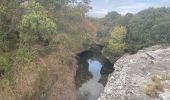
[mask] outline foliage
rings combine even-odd
[[[14,44],[15,42],[15,37],[16,39],[15,32],[16,25],[19,15],[17,18],[16,14],[17,16],[17,10],[19,6],[18,0],[12,0],[8,1],[4,0],[0,0],[1,4],[0,5],[0,46],[1,46],[0,50],[8,50],[9,46]]]
[[[126,37],[126,41],[128,45],[129,51],[131,51],[135,52],[140,49],[144,47],[150,46],[151,45],[163,43],[167,43],[169,42],[169,38],[170,34],[169,35],[170,29],[168,28],[170,24],[169,17],[170,19],[170,9],[168,8],[149,8],[149,9],[142,11],[135,15],[130,21],[128,27],[128,32]]]
[[[21,47],[23,48],[18,48],[16,52],[16,56],[15,56],[17,61],[21,63],[29,63],[32,59],[32,55],[30,51],[28,51],[30,50],[25,47]]]
[[[167,43],[165,42],[170,43],[170,28],[169,30],[170,24],[170,15],[168,16],[166,16],[158,19],[154,25],[152,27],[151,34],[151,38],[152,38],[154,42],[160,42],[161,44],[161,42],[165,43]]]
[[[130,21],[133,17],[133,14],[129,13],[128,12],[125,16],[121,16],[118,18],[117,19],[116,21],[115,19],[115,24],[118,25],[120,25],[128,27]]]
[[[109,31],[111,30],[115,27],[120,25],[121,26],[125,26],[127,29],[127,33],[124,39],[127,45],[127,50],[132,53],[134,53],[143,48],[146,47],[158,44],[161,44],[170,43],[170,28],[169,30],[170,24],[170,8],[167,8],[164,7],[160,8],[150,8],[142,11],[134,15],[129,13],[124,16],[117,15],[119,14],[115,12],[108,13],[104,18],[100,19],[100,22],[96,25],[98,30],[97,33],[98,36],[101,42],[106,42],[108,41],[106,37],[107,37],[113,32]],[[113,18],[112,20],[109,18]]]
[[[103,18],[99,19],[98,18],[98,23],[96,27],[97,27],[97,35],[100,40],[101,38],[100,42],[101,40],[101,43],[105,42],[106,37],[109,36],[109,35],[113,29],[114,26],[116,26],[116,21],[117,21],[119,17],[120,17],[122,16],[118,13],[114,11],[110,12]]]
[[[96,36],[96,30],[97,32],[96,28],[93,23],[89,20],[85,20],[84,23],[84,27],[88,32],[93,33],[91,34],[93,38],[94,37]]]
[[[40,44],[38,45],[44,44],[45,46],[50,44],[48,43],[52,41],[54,42],[57,41],[55,45],[55,46],[61,44],[69,49],[73,44],[79,45],[90,44],[92,39],[94,42],[96,30],[94,26],[90,21],[86,20],[86,18],[85,14],[91,7],[89,6],[90,2],[90,0],[79,0],[81,1],[73,0],[31,0],[27,1],[9,0],[0,0],[1,4],[0,5],[0,48],[1,58],[0,65],[2,66],[3,65],[2,69],[8,69],[9,61],[10,60],[6,58],[11,58],[12,55],[15,55],[14,59],[12,59],[12,63],[16,63],[18,61],[22,63],[28,63],[31,61],[32,57],[32,52],[31,47],[35,47],[33,45]],[[59,37],[58,35],[54,33],[60,33]],[[45,48],[47,47],[44,47],[40,46],[40,47]],[[59,38],[54,38],[57,37]],[[53,40],[56,39],[58,40]]]
[[[78,5],[79,9],[85,14],[86,13],[91,9],[93,8],[90,6],[90,4],[91,0],[82,0],[82,2],[79,2]]]
[[[5,73],[5,72],[9,71],[10,67],[9,60],[10,62],[9,54],[8,53],[4,53],[0,55],[0,75]]]
[[[32,99],[32,96],[38,98],[45,90],[46,92],[46,87],[54,81],[55,77],[53,79],[53,76],[49,70],[55,71],[61,68],[60,72],[64,73],[63,75],[57,76],[62,79],[66,78],[62,76],[67,72],[69,62],[74,63],[72,59],[74,54],[79,50],[85,48],[85,46],[89,46],[95,40],[96,32],[95,26],[86,18],[86,13],[91,7],[89,6],[90,0],[0,0],[1,4],[0,5],[0,79],[0,84],[3,83],[0,88],[0,97],[2,100],[7,99]],[[58,61],[54,64],[59,64],[62,65],[57,67],[51,66],[52,59]],[[37,86],[35,80],[40,80],[41,80]],[[27,80],[30,76],[32,81]],[[37,77],[39,75],[48,77]],[[6,83],[3,77],[8,80]],[[42,57],[41,54],[42,54],[47,57]],[[32,87],[38,87],[32,90]],[[36,91],[39,93],[37,97]],[[22,85],[24,81],[24,87]],[[62,66],[64,63],[64,67]]]
[[[109,18],[110,18],[113,23],[114,21],[115,20],[121,16],[120,14],[115,11],[111,11],[113,12],[110,12],[104,17]]]
[[[19,16],[15,16],[17,15],[17,10],[19,6],[19,4],[18,0],[8,0],[10,1],[4,0],[0,0],[1,4],[0,5],[0,74],[4,74],[10,70],[11,64],[10,60],[11,56],[10,54],[11,50],[9,49],[13,49],[13,48],[15,45],[17,41],[16,40],[16,33],[15,35],[16,31],[15,30],[17,21]]]
[[[21,38],[26,42],[35,41],[41,41],[50,40],[52,34],[56,33],[56,25],[48,16],[43,6],[40,5],[40,3],[33,1],[30,2],[28,2],[28,4],[24,6],[25,10],[26,10],[25,14],[22,18],[19,26],[21,34]]]
[[[127,47],[126,46],[124,42],[124,40],[126,33],[126,28],[122,26],[116,26],[111,33],[110,37],[109,37],[106,45],[105,52],[106,52],[112,53],[116,55],[120,55],[125,51],[123,50]]]

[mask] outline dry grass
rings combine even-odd
[[[9,80],[4,77],[1,77],[0,80],[0,100],[17,100],[15,96],[14,92],[10,86],[10,84]]]
[[[0,96],[0,100],[39,100],[41,96],[43,99],[48,100],[76,100],[76,96],[75,87],[74,77],[76,69],[76,65],[77,65],[75,58],[75,53],[76,53],[82,49],[82,47],[78,41],[77,44],[79,45],[71,45],[75,43],[71,42],[67,46],[63,45],[66,43],[60,43],[62,44],[56,46],[54,51],[53,50],[48,53],[47,52],[42,50],[43,51],[40,53],[37,52],[44,48],[42,46],[36,45],[31,48],[33,48],[32,52],[34,56],[32,61],[28,63],[22,63],[22,65],[19,61],[14,64],[11,70],[11,77],[14,79],[13,82],[9,80],[7,81],[9,84],[6,83],[5,81],[0,79]],[[40,56],[42,52],[43,55],[44,56]],[[5,82],[5,83],[1,84],[1,82]]]
[[[65,48],[61,48],[56,51],[58,52],[52,52],[49,54],[42,57],[42,55],[39,59],[40,64],[43,65],[43,70],[39,72],[39,76],[35,83],[34,89],[36,90],[36,93],[30,97],[29,97],[29,93],[27,96],[26,94],[26,98],[31,98],[32,99],[23,99],[26,100],[39,100],[41,97],[41,99],[52,100],[64,100],[68,98],[70,100],[75,100],[76,96],[75,91],[74,77],[76,69],[76,63],[74,57],[71,53],[70,51],[63,49]]]
[[[164,74],[161,74],[161,80],[170,80],[170,74],[168,73]]]
[[[152,83],[150,83],[146,85],[145,84],[144,91],[148,96],[155,98],[158,97],[158,92],[164,92],[165,90],[165,84],[162,83],[161,77],[154,75],[156,76],[151,77]]]
[[[13,67],[11,72],[14,79],[13,85],[10,81],[0,80],[0,82],[5,82],[2,84],[0,83],[0,100],[39,100],[40,98],[50,100],[76,100],[76,94],[75,90],[74,77],[76,69],[76,62],[73,55],[70,51],[66,50],[62,50],[65,48],[61,49],[56,52],[49,53],[42,57],[43,56],[37,56],[33,62],[26,64],[22,64],[16,63],[18,64],[14,67]]]
[[[148,96],[153,97],[157,97],[157,95],[156,86],[153,84],[148,84],[144,87],[144,91]]]

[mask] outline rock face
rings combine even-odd
[[[100,96],[98,100],[170,100],[170,47],[168,48],[163,48],[159,46],[153,46],[155,47],[148,48],[144,50],[139,51],[137,54],[131,55],[126,55],[121,58],[116,62],[114,66],[115,70],[108,78],[108,82],[104,90],[104,93]],[[146,86],[151,86],[151,84],[155,84],[153,79],[151,78],[155,76],[159,78],[160,80],[159,84],[160,82],[162,89],[162,91],[160,91],[158,86],[156,85],[153,89],[152,87],[148,87]],[[147,96],[148,92],[153,95],[148,95]]]

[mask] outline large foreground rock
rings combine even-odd
[[[98,100],[170,100],[170,52],[170,47],[168,48],[160,49],[160,46],[156,46],[154,47],[139,51],[137,54],[131,55],[126,55],[121,58],[115,63],[114,68],[115,66],[115,70],[109,77],[108,82],[105,88],[104,92]],[[145,87],[149,84],[154,84],[154,82],[150,78],[154,76],[156,76],[163,80],[161,80],[161,82],[165,87],[165,91],[163,92],[156,90],[157,96],[158,97],[151,97],[147,95],[146,94]]]

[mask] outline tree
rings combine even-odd
[[[17,38],[16,35],[16,24],[19,19],[19,15],[18,17],[17,14],[18,16],[17,11],[19,7],[19,3],[18,0],[9,0],[11,1],[4,0],[0,0],[1,4],[0,5],[0,48],[1,46],[0,51],[3,50],[7,50],[11,47],[9,46],[15,45],[16,39]]]
[[[106,52],[115,54],[115,56],[117,56],[121,55],[124,51],[124,50],[126,47],[125,42],[124,44],[124,39],[127,31],[125,27],[121,26],[116,26],[111,33],[111,34],[107,41],[105,50]]]
[[[154,42],[161,43],[170,43],[170,27],[169,29],[170,25],[170,15],[166,15],[168,16],[165,16],[161,18],[159,18],[153,26],[151,30],[151,38],[152,38]]]
[[[110,18],[112,22],[114,21],[121,16],[118,12],[114,11],[110,12],[104,17],[109,18]]]
[[[56,10],[54,11],[61,9],[62,7],[67,8],[65,7],[69,5],[67,4],[74,3],[77,1],[75,0],[35,0],[38,2],[42,4],[46,9],[51,10]]]
[[[97,28],[98,32],[97,30],[97,35],[99,38],[103,38],[99,40],[101,41],[99,42],[104,43],[107,36],[109,36],[109,35],[111,32],[113,27],[116,26],[116,20],[120,17],[122,16],[118,13],[114,11],[111,11],[113,12],[109,12],[104,18],[101,18],[98,24],[99,24]]]
[[[93,8],[90,6],[90,4],[91,0],[82,0],[82,1],[78,3],[78,7],[80,8],[83,13],[84,11],[84,14],[86,13],[91,9]],[[84,16],[85,16],[86,15],[84,15]]]
[[[124,16],[120,16],[122,17],[117,18],[117,20],[115,20],[116,25],[120,25],[128,27],[130,21],[133,17],[133,14],[129,13],[128,13]]]
[[[166,43],[170,42],[169,39],[170,35],[169,33],[170,31],[168,27],[170,26],[170,20],[169,22],[170,14],[170,8],[166,8],[164,7],[162,8],[150,8],[140,12],[132,17],[132,18],[129,22],[128,27],[128,31],[126,35],[126,43],[127,41],[129,51],[135,52],[140,49],[153,45],[162,43]]]
[[[42,49],[47,49],[41,45],[41,43],[51,49],[49,45],[49,41],[53,40],[52,45],[58,46],[58,43],[63,42],[65,47],[67,45],[68,50],[73,47],[77,48],[77,44],[80,48],[83,44],[88,45],[94,39],[96,31],[95,28],[91,22],[86,20],[85,14],[90,8],[89,4],[91,0],[34,0],[0,0],[0,56],[0,74],[6,73],[13,64],[18,62],[29,63],[32,59],[33,56],[32,51],[36,51],[34,47],[35,45],[40,44],[41,46],[38,46]],[[60,37],[59,35],[54,33],[60,33]],[[54,37],[59,37],[59,39]]]
[[[21,37],[23,40],[23,41],[28,43],[29,41],[29,43],[37,41],[49,41],[51,37],[55,32],[56,34],[56,25],[53,21],[53,20],[50,19],[46,12],[47,12],[41,4],[35,1],[29,1],[27,5],[26,3],[23,7],[25,8],[25,13],[22,17],[19,27],[21,35]]]
[[[18,7],[19,9],[19,4],[18,0],[0,0],[1,4],[0,2],[0,76],[6,72],[9,71],[11,65],[10,65],[11,63],[10,52],[16,44],[18,38],[17,38],[16,34],[18,33],[16,29],[16,24],[19,18],[18,14],[17,13]]]

